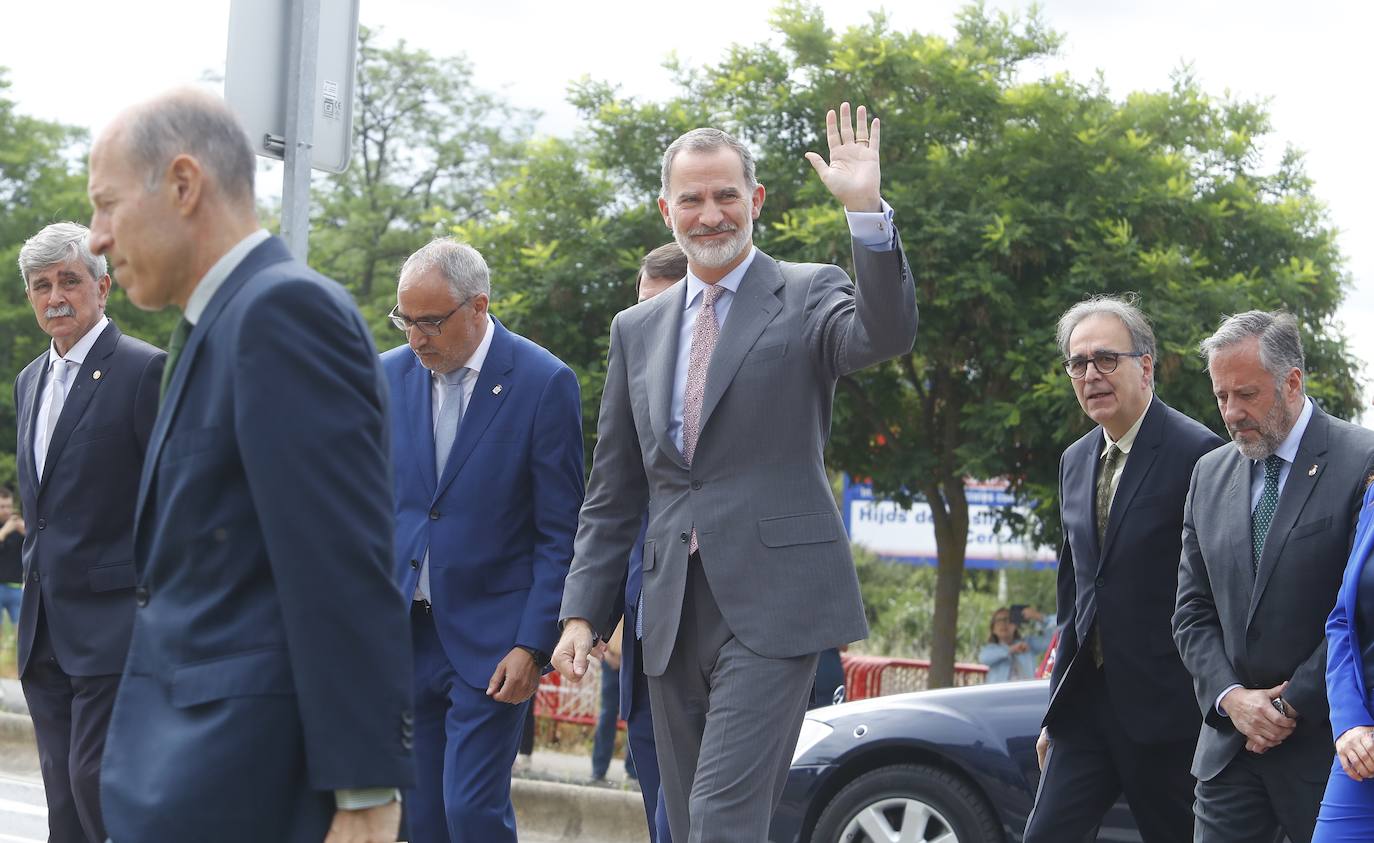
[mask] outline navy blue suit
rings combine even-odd
[[[48,377],[48,351],[28,365],[15,381],[15,403],[18,420],[17,470],[19,494],[28,526],[22,549],[25,586],[19,624],[19,672],[33,721],[42,764],[52,841],[105,840],[100,814],[99,777],[107,725],[128,651],[134,611],[133,513],[140,472],[158,408],[158,391],[165,353],[125,334],[111,321],[98,335],[72,381],[46,456],[45,472],[40,482],[33,459],[41,386]]]
[[[391,451],[393,455],[396,526],[394,579],[406,597],[413,596],[427,549],[432,612],[414,616],[417,787],[406,798],[412,840],[493,843],[516,840],[510,797],[510,771],[518,746],[526,706],[495,702],[485,692],[497,665],[518,645],[550,654],[559,636],[558,611],[584,489],[580,394],[576,375],[552,354],[492,321],[492,341],[465,409],[443,473],[436,477],[431,375],[406,345],[384,352],[381,362],[392,393]]]
[[[385,432],[385,392],[367,327],[344,290],[291,257],[284,243],[274,237],[253,249],[216,292],[185,343],[153,430],[135,509],[136,610],[130,653],[108,736],[101,796],[110,837],[117,843],[158,843],[162,841],[320,843],[333,819],[336,789],[409,786],[411,779],[410,649],[406,645],[406,606],[386,570],[392,526]]]
[[[620,712],[627,725],[627,739],[641,789],[652,843],[672,843],[661,784],[646,677],[642,668],[642,643],[635,634],[636,620],[643,580],[643,549],[647,528],[647,512],[629,558],[624,597],[624,620],[622,654],[620,673]]]

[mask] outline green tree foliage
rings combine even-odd
[[[969,515],[964,479],[1006,476],[1018,496],[1037,504],[1036,519],[1018,525],[1044,540],[1058,541],[1055,490],[1059,453],[1091,426],[1074,401],[1052,334],[1059,313],[1089,293],[1138,291],[1159,335],[1158,391],[1166,401],[1217,428],[1219,422],[1195,345],[1224,314],[1256,307],[1292,309],[1306,329],[1311,391],[1330,411],[1347,416],[1357,402],[1353,365],[1332,319],[1346,281],[1334,234],[1294,151],[1270,172],[1262,168],[1261,143],[1271,128],[1262,105],[1209,96],[1185,70],[1168,90],[1113,98],[1102,83],[1036,72],[1061,42],[1034,14],[1023,20],[972,6],[960,13],[953,38],[894,30],[882,13],[839,35],[827,27],[819,10],[792,0],[775,11],[776,40],[733,48],[718,66],[679,75],[682,93],[668,103],[640,103],[587,83],[576,91],[600,165],[627,176],[626,187],[648,205],[658,184],[649,152],[706,116],[751,143],[769,194],[756,240],[776,258],[849,263],[849,243],[842,213],[800,158],[806,149],[822,150],[823,112],[843,100],[866,104],[883,122],[883,194],[894,208],[917,283],[922,328],[912,355],[842,380],[829,456],[833,467],[871,478],[880,494],[932,503],[939,552],[932,648],[934,683],[951,680]]]
[[[402,43],[383,45],[379,32],[365,27],[360,30],[353,132],[353,156],[349,169],[339,175],[317,177],[314,183],[310,262],[314,267],[348,287],[369,317],[382,347],[396,344],[398,336],[384,318],[394,304],[396,275],[405,258],[434,236],[446,233],[449,225],[470,223],[492,213],[491,188],[503,180],[529,131],[529,113],[509,108],[473,86],[471,67],[460,57],[441,58]]]
[[[84,220],[89,218],[81,156],[86,134],[76,128],[21,115],[7,94],[10,85],[0,67],[0,376],[5,384],[0,395],[0,485],[15,488],[14,451],[17,435],[12,386],[16,374],[45,348],[49,339],[39,331],[25,293],[23,281],[16,261],[23,241],[47,224],[65,219]]]

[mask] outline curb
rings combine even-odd
[[[512,798],[520,831],[563,843],[594,841],[598,843],[649,843],[642,799],[638,792],[515,777],[512,782]],[[22,745],[31,751],[36,747],[32,719],[26,714],[0,711],[0,745]]]
[[[516,811],[518,828],[522,831],[561,841],[596,841],[600,843],[645,843],[649,840],[642,797],[636,792],[517,778],[512,781],[512,797]]]

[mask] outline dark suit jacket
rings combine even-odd
[[[1175,602],[1183,507],[1194,466],[1200,457],[1222,444],[1222,440],[1200,423],[1176,411],[1156,397],[1151,400],[1119,480],[1102,549],[1098,547],[1095,499],[1104,440],[1101,428],[1095,428],[1064,451],[1060,472],[1060,507],[1065,537],[1058,567],[1058,607],[1062,627],[1051,680],[1052,699],[1044,721],[1050,728],[1072,690],[1074,671],[1091,669],[1089,649],[1080,645],[1095,619],[1100,628],[1109,697],[1131,739],[1140,742],[1175,741],[1195,736],[1198,722],[1189,676],[1180,659],[1171,634],[1170,621]]]
[[[918,322],[913,279],[898,241],[890,251],[875,251],[854,243],[857,284],[836,266],[779,262],[759,251],[736,291],[706,374],[699,438],[690,468],[668,433],[680,332],[686,301],[686,281],[617,315],[613,322],[594,462],[578,527],[575,561],[567,580],[560,618],[586,618],[597,632],[610,633],[628,557],[646,507],[650,520],[643,552],[644,672],[651,677],[664,673],[677,636],[687,579],[691,529],[697,529],[702,567],[728,628],[748,648],[767,658],[791,658],[865,638],[867,627],[849,545],[824,466],[823,451],[829,433],[834,388],[839,377],[911,351]]]
[[[133,546],[134,503],[144,456],[158,407],[158,394],[165,353],[120,331],[111,321],[98,337],[73,380],[49,447],[46,476],[39,480],[33,457],[40,389],[48,370],[48,351],[28,365],[15,380],[15,404],[18,422],[17,472],[19,492],[27,527],[23,550],[25,584],[19,634],[19,673],[27,671],[36,632],[40,604],[51,642],[63,671],[72,676],[116,675],[123,671],[133,619],[135,572]]]
[[[624,623],[620,672],[620,694],[619,709],[622,719],[629,719],[635,707],[635,673],[644,670],[636,648],[635,627],[643,579],[643,545],[647,534],[648,520],[647,512],[643,519],[639,535],[629,557],[624,590]],[[648,705],[648,699],[638,701],[644,705]]]
[[[396,525],[392,576],[406,598],[413,596],[426,548],[430,553],[430,588],[435,624],[444,650],[457,673],[470,686],[485,689],[498,663],[518,644],[551,654],[559,634],[557,617],[584,488],[583,445],[579,386],[575,374],[552,354],[493,320],[494,335],[442,475],[436,478],[431,377],[407,345],[391,349],[380,358],[392,393],[390,450],[393,458]]]
[[[1315,406],[1272,520],[1256,577],[1251,562],[1251,463],[1234,446],[1218,449],[1200,460],[1194,472],[1186,505],[1177,607],[1173,620],[1175,640],[1193,679],[1197,703],[1204,717],[1192,770],[1199,779],[1210,780],[1244,747],[1245,737],[1214,708],[1219,693],[1235,683],[1248,688],[1269,688],[1289,680],[1284,696],[1300,714],[1298,729],[1281,745],[1263,756],[1323,777],[1333,755],[1325,683],[1326,646],[1323,626],[1334,604],[1351,544],[1366,477],[1374,466],[1374,432],[1331,417]]]
[[[139,570],[133,638],[107,741],[101,785],[105,823],[116,841],[321,841],[334,814],[334,789],[411,785],[411,657],[407,607],[387,572],[392,522],[385,431],[385,389],[366,325],[343,289],[292,259],[284,243],[274,237],[253,249],[215,293],[185,344],[152,434],[135,510],[135,550]]]

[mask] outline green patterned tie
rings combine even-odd
[[[1278,504],[1279,492],[1279,476],[1284,460],[1276,454],[1272,454],[1264,460],[1264,485],[1259,501],[1252,514],[1252,564],[1256,573],[1270,526]]]
[[[1096,500],[1096,524],[1100,551],[1105,541],[1105,535],[1109,519],[1112,497],[1112,480],[1123,452],[1114,444],[1109,444],[1102,469],[1098,480]]]
[[[164,398],[176,366],[187,339],[194,325],[183,316],[178,322],[174,329],[169,344],[160,386],[160,401]]]

